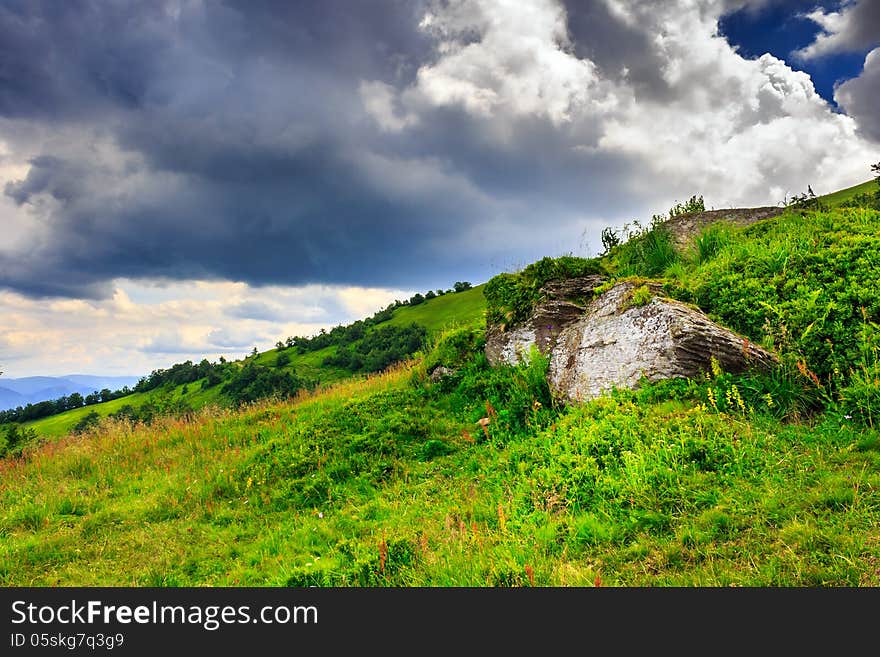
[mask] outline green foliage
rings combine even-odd
[[[699,233],[694,239],[694,251],[693,256],[697,264],[702,264],[717,256],[718,253],[731,242],[733,238],[731,228],[723,223],[714,223],[702,228]]]
[[[441,365],[451,369],[458,369],[471,360],[474,354],[482,351],[485,344],[485,334],[484,327],[475,325],[450,328],[438,337],[434,346],[429,350],[424,359],[422,364],[424,372],[429,372]]]
[[[413,323],[408,326],[381,326],[368,333],[353,345],[339,348],[335,354],[324,358],[323,364],[343,368],[353,372],[378,372],[397,362],[407,359],[422,349],[427,335],[426,328]]]
[[[667,228],[659,224],[651,228],[632,233],[629,239],[615,250],[611,256],[612,268],[620,276],[659,277],[671,266],[679,261],[680,257],[676,249],[671,235]]]
[[[72,430],[73,433],[83,433],[96,426],[97,426],[100,421],[100,416],[96,411],[92,410],[78,421],[74,426]]]
[[[0,456],[14,456],[20,454],[23,446],[36,438],[36,433],[31,429],[15,424],[8,424],[5,428],[5,432],[3,437],[4,441],[0,448]]]
[[[724,325],[783,354],[791,365],[800,362],[805,381],[817,377],[814,385],[826,388],[828,393],[846,381],[854,364],[862,362],[863,327],[865,323],[878,323],[880,316],[880,212],[845,209],[827,213],[814,213],[803,216],[789,214],[769,222],[761,222],[740,233],[738,238],[720,249],[716,256],[692,270],[674,293],[684,300],[695,303]]]
[[[547,383],[548,358],[533,350],[527,362],[514,367],[491,367],[482,352],[477,352],[466,365],[445,379],[439,390],[448,391],[447,403],[458,412],[467,414],[472,422],[476,423],[482,418],[488,418],[489,424],[480,431],[484,434],[479,439],[490,437],[493,441],[501,443],[548,424],[558,412]]]
[[[632,290],[629,301],[631,306],[636,307],[641,307],[646,305],[650,302],[654,295],[650,290],[647,285],[642,285]]]
[[[668,217],[671,218],[685,214],[705,211],[705,203],[702,195],[694,195],[689,200],[684,203],[676,202],[674,206],[669,210]]]
[[[620,233],[621,232],[614,230],[611,226],[603,228],[601,235],[601,241],[603,249],[599,256],[604,256],[611,252],[616,247],[620,245],[622,240]]]
[[[846,420],[852,420],[864,427],[880,428],[880,326],[866,319],[863,324],[859,344],[861,355],[859,362],[855,363],[839,393],[839,411]]]
[[[262,398],[273,396],[291,396],[305,386],[304,382],[292,372],[284,370],[275,370],[252,363],[247,363],[223,386],[222,390],[236,405],[255,401]]]
[[[840,207],[855,208],[870,208],[880,210],[880,190],[874,193],[862,192],[840,203]]]
[[[499,323],[512,323],[525,320],[541,297],[540,288],[549,281],[604,273],[604,268],[598,259],[587,259],[570,256],[563,256],[558,258],[546,257],[526,267],[518,273],[503,273],[496,276],[487,283],[484,292],[487,302],[487,317],[490,322]]]
[[[275,366],[278,368],[282,368],[289,364],[291,360],[291,357],[289,353],[285,351],[281,351],[277,356],[275,362]]]

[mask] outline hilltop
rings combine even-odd
[[[216,363],[181,363],[153,373],[145,382],[118,390],[106,389],[92,397],[80,390],[60,391],[64,398],[40,403],[21,400],[12,406],[21,406],[26,419],[21,426],[37,436],[58,437],[93,424],[101,418],[116,414],[138,419],[149,419],[157,415],[189,413],[210,405],[231,406],[237,401],[253,401],[258,396],[273,394],[295,394],[299,388],[312,389],[346,379],[359,373],[332,361],[340,350],[339,335],[347,327],[339,326],[327,333],[322,332],[311,341],[301,337],[296,345],[291,337],[287,343],[280,341],[276,348],[255,354],[240,361]],[[364,338],[378,329],[404,331],[414,323],[425,330],[423,338],[430,338],[448,326],[471,322],[481,317],[486,305],[481,286],[471,287],[465,283],[462,289],[422,295],[415,305],[409,300],[392,304],[375,315],[350,325],[357,327],[350,340],[344,336],[342,340],[355,347],[364,344]],[[223,389],[249,366],[262,374],[266,384],[251,396],[243,400]],[[423,347],[420,341],[413,349],[389,353],[388,358],[395,360],[411,355]],[[74,408],[68,395],[73,392],[82,393]],[[3,432],[4,414],[0,411],[0,436]],[[29,419],[26,411],[32,411],[39,419]]]
[[[702,226],[687,247],[678,246],[662,221],[627,236],[600,258],[546,258],[520,271],[500,275],[478,289],[393,311],[395,326],[406,327],[415,315],[432,328],[423,349],[381,373],[337,374],[291,399],[267,399],[232,409],[207,404],[189,414],[159,416],[148,426],[121,418],[104,420],[81,434],[51,440],[0,462],[0,581],[7,585],[343,585],[442,586],[665,585],[880,586],[880,235],[880,210],[826,206],[797,205],[744,226],[725,221]],[[769,372],[726,373],[717,363],[700,377],[641,383],[637,390],[615,390],[586,403],[560,404],[547,384],[548,359],[536,352],[517,366],[491,367],[484,352],[487,322],[516,322],[541,301],[547,282],[595,273],[650,289],[695,308],[775,355],[780,364]],[[253,358],[268,367],[277,354],[268,351]],[[323,369],[316,351],[301,354]]]

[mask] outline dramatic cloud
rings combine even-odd
[[[258,285],[322,283],[427,288],[464,278],[483,280],[505,264],[597,244],[600,229],[697,191],[717,205],[776,202],[812,183],[817,188],[855,181],[870,160],[850,118],[832,113],[814,91],[808,77],[773,58],[745,61],[716,32],[720,14],[743,3],[600,0],[589,2],[458,0],[450,2],[205,3],[153,2],[116,4],[84,1],[67,3],[35,2],[7,4],[0,12],[4,83],[0,87],[2,135],[8,149],[4,204],[17,207],[15,248],[0,248],[0,284],[25,294],[101,299],[113,293],[115,279],[232,280]]]
[[[816,94],[810,77],[771,55],[747,61],[717,31],[725,12],[767,4],[756,0],[533,0],[524,4],[497,0],[330,0],[318,3],[153,0],[126,2],[19,0],[0,6],[0,223],[0,286],[16,299],[62,298],[84,305],[66,310],[97,322],[95,311],[117,302],[120,289],[131,290],[128,338],[135,341],[146,365],[163,354],[212,353],[275,340],[285,321],[315,328],[373,312],[401,291],[448,287],[456,280],[478,281],[545,255],[596,253],[602,227],[645,217],[697,192],[712,206],[778,203],[811,185],[819,193],[865,180],[877,151],[865,138],[878,135],[869,100],[876,97],[876,58],[869,57],[862,77],[839,87],[840,114]],[[152,325],[136,318],[154,316],[156,304],[145,291],[157,283],[175,291],[174,304],[193,303],[187,314]],[[873,2],[844,5],[834,26],[821,11],[824,38],[864,42],[843,23],[872,13]],[[15,317],[41,316],[28,330],[57,339],[65,322],[30,305]],[[218,301],[205,290],[240,284],[251,294]],[[6,344],[26,344],[25,330],[4,327]],[[213,309],[203,322],[200,302]]]
[[[811,44],[796,53],[805,60],[837,53],[862,52],[880,44],[880,4],[875,0],[849,0],[837,11],[817,9],[805,15],[820,26],[822,31]]]
[[[869,53],[866,57],[862,74],[857,78],[845,82],[837,87],[835,98],[839,105],[851,116],[855,118],[864,134],[880,144],[880,111],[878,111],[878,99],[880,99],[880,47]]]

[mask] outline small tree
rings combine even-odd
[[[607,255],[612,249],[621,243],[620,233],[611,227],[606,227],[602,230],[601,239],[603,247],[603,252],[599,255],[603,256]]]
[[[697,212],[705,212],[705,203],[702,195],[693,195],[687,202],[683,203],[676,202],[676,203],[670,210],[668,216],[672,218],[683,214],[687,214]]]
[[[465,282],[459,281],[454,284],[454,291],[459,292],[466,291],[472,287],[470,282],[464,281]]]

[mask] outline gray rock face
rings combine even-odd
[[[682,249],[689,247],[702,228],[717,222],[725,222],[737,226],[747,226],[762,220],[782,214],[786,209],[778,207],[768,206],[767,207],[723,209],[685,214],[667,220],[663,225],[670,233],[677,248]]]
[[[703,313],[684,304],[658,296],[659,287],[648,288],[655,295],[646,304],[639,306],[633,304],[632,293],[637,286],[633,283],[623,281],[594,300],[576,321],[568,324],[556,337],[550,353],[549,384],[556,397],[573,402],[590,400],[615,387],[622,388],[635,388],[643,376],[650,381],[680,377],[693,377],[709,370],[713,356],[725,371],[742,371],[753,367],[768,368],[776,362],[775,356],[713,322]]]
[[[548,354],[556,343],[557,337],[564,328],[579,320],[586,310],[587,300],[592,298],[594,289],[603,283],[604,278],[597,275],[591,275],[571,279],[548,282],[540,291],[542,299],[536,306],[528,320],[522,324],[508,329],[497,325],[488,326],[485,353],[491,365],[508,364],[516,364],[526,359],[532,347],[536,346],[542,354]]]
[[[430,372],[429,377],[429,381],[436,383],[440,381],[444,378],[452,375],[456,373],[456,370],[439,365]]]

